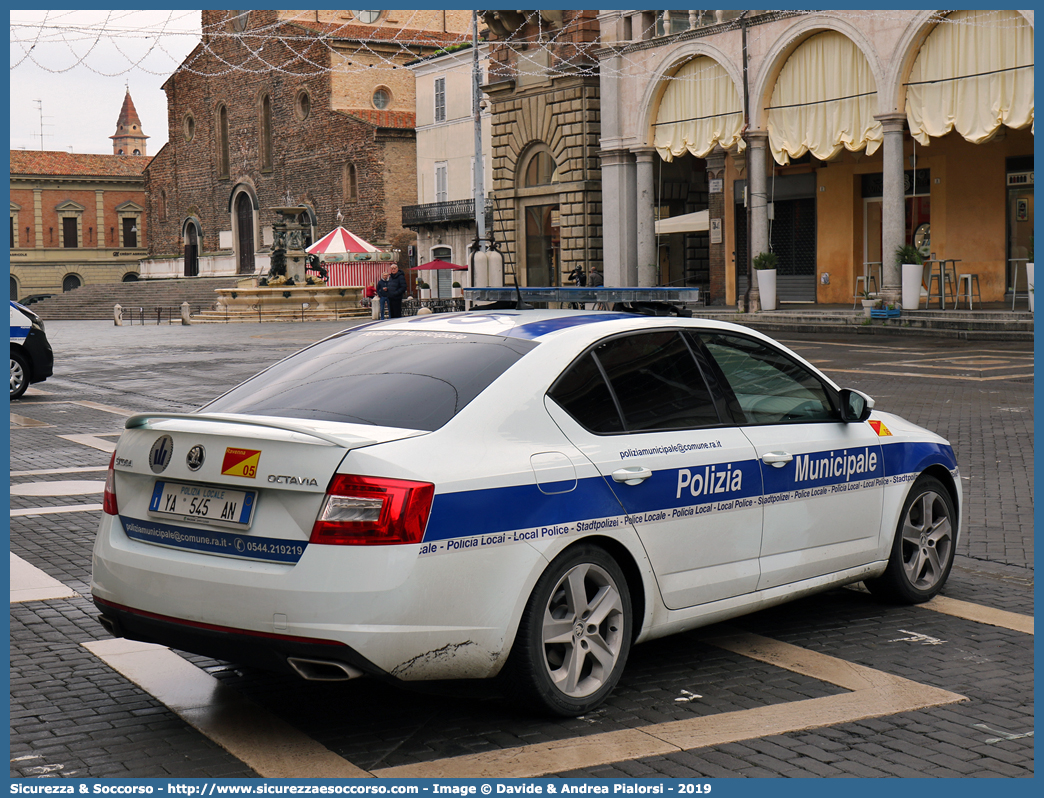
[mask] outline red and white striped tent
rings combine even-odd
[[[307,248],[306,252],[317,255],[326,266],[329,277],[327,285],[338,287],[349,286],[365,286],[377,282],[392,262],[398,262],[398,250],[382,250],[359,237],[342,227],[338,227]]]

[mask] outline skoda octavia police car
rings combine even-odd
[[[944,586],[957,546],[961,490],[954,452],[945,440],[896,416],[874,410],[870,397],[838,386],[795,354],[752,329],[705,320],[563,310],[474,312],[399,319],[346,330],[283,360],[192,414],[153,413],[131,417],[112,457],[94,554],[92,592],[105,624],[114,634],[323,681],[378,674],[404,681],[502,676],[505,687],[559,715],[579,715],[601,702],[619,681],[631,645],[848,583],[863,581],[874,593],[903,602],[927,601]]]

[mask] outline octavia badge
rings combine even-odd
[[[190,449],[187,455],[186,461],[188,468],[192,471],[197,471],[202,467],[205,457],[205,448],[201,445],[193,445]]]

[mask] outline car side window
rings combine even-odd
[[[550,396],[579,423],[591,432],[600,433],[619,433],[624,431],[622,422],[617,405],[592,354],[588,353],[578,360],[558,379],[549,392]]]
[[[585,378],[604,387],[603,372],[611,387],[610,397],[623,416],[623,427],[628,432],[693,428],[717,425],[720,421],[714,402],[688,345],[677,331],[668,330],[624,336],[604,342],[575,364],[552,388],[551,395],[584,426],[595,432],[611,432],[604,421],[609,407],[604,400],[590,402],[589,408],[571,399],[577,390],[567,393],[567,389],[578,385]],[[601,367],[596,378],[593,368]],[[602,388],[591,388],[600,395]]]
[[[737,335],[702,332],[698,336],[719,367],[733,393],[747,424],[762,424],[839,420],[839,415],[832,394],[818,378],[794,360],[763,342]]]

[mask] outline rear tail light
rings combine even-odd
[[[113,452],[109,465],[103,493],[103,509],[105,513],[113,516],[118,515],[119,511],[115,491],[115,477],[114,472],[115,452]]]
[[[311,533],[310,542],[335,545],[383,545],[421,542],[430,512],[434,491],[434,484],[402,480],[337,474],[333,477],[322,508]]]

